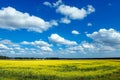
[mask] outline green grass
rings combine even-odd
[[[120,60],[0,60],[0,80],[120,80]]]

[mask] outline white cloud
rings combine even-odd
[[[80,55],[82,54],[87,55],[85,54],[95,55],[100,54],[98,55],[103,55],[107,53],[107,56],[109,56],[109,54],[113,54],[115,53],[116,55],[117,51],[120,51],[120,32],[117,31],[111,28],[112,29],[101,29],[98,31],[94,32],[90,34],[85,34],[90,38],[94,40],[90,42],[84,41],[82,41],[82,42],[78,44],[77,42],[68,40],[62,37],[57,34],[51,34],[51,36],[49,38],[50,41],[55,43],[60,45],[58,45],[50,44],[47,42],[41,40],[31,41],[33,42],[24,41],[20,43],[16,43],[12,42],[9,40],[4,40],[0,39],[0,54],[5,55],[29,55],[31,54],[33,56],[37,54],[42,54],[43,56],[45,52],[45,55],[49,53],[53,53],[52,55],[56,55],[55,53],[57,53],[57,56],[58,56],[69,53],[76,54],[80,54]],[[58,46],[61,45],[64,45],[62,46]]]
[[[0,40],[0,48],[1,46],[0,51],[1,53],[0,54],[6,55],[10,55],[15,53],[15,51],[18,55],[21,51],[25,50],[21,48],[19,44],[14,43],[9,40]]]
[[[39,40],[37,41],[38,40],[31,42],[24,41],[19,43],[15,43],[9,40],[0,40],[0,55],[13,56],[27,56],[32,55],[33,58],[35,56],[33,55],[42,54],[48,54],[53,52],[51,51],[53,51],[51,47],[52,47],[52,45],[44,41]]]
[[[35,40],[37,41],[31,42],[24,41],[20,43],[22,44],[29,45],[33,45],[38,46],[36,45],[43,46],[53,46],[44,41],[39,40]]]
[[[71,18],[69,19],[75,19],[73,20],[78,19],[84,19],[87,15],[92,13],[95,12],[95,8],[91,5],[88,5],[87,10],[84,8],[79,9],[79,8],[66,5],[63,4],[61,5],[57,8],[56,12],[60,13],[66,16],[67,17]]]
[[[71,20],[67,18],[61,18],[61,23],[63,23],[67,24],[71,23]]]
[[[58,26],[58,24],[56,20],[51,20],[50,23],[55,26]]]
[[[49,47],[43,46],[45,47],[41,47],[41,50],[44,51],[52,52],[53,50]]]
[[[30,42],[24,41],[20,43],[26,45],[31,45],[40,49],[43,51],[52,51],[52,48],[49,48],[53,46],[52,45],[44,41],[39,40],[39,41]]]
[[[79,44],[74,46],[70,46],[63,50],[64,53],[76,53],[83,54],[90,53],[94,53],[98,51],[97,49],[96,51],[96,46],[94,44],[86,42],[87,41],[84,41]]]
[[[87,10],[87,14],[91,14],[91,13],[95,12],[95,8],[91,5],[86,6],[88,7]]]
[[[49,2],[45,1],[43,4],[47,6],[52,7],[52,4]]]
[[[29,31],[33,31],[41,33],[44,31],[48,30],[49,28],[53,26],[57,26],[57,22],[53,21],[48,22],[48,21],[43,20],[43,19],[32,15],[32,16],[28,14],[30,13],[25,13],[18,11],[14,8],[10,7],[6,7],[8,8],[2,8],[0,11],[0,28],[10,30],[12,30],[25,29]]]
[[[47,1],[46,1],[42,3],[46,6],[53,7],[57,7],[62,4],[62,0],[58,0],[57,2],[53,3],[51,3]]]
[[[92,38],[96,45],[99,49],[100,50],[107,51],[111,51],[119,49],[120,45],[120,32],[117,31],[111,28],[111,29],[106,30],[108,29],[101,29],[97,32],[93,32],[92,34],[87,34],[88,37]]]
[[[46,2],[43,3],[44,5],[55,8],[57,13],[59,13],[65,16],[64,17],[63,19],[62,17],[60,22],[63,23],[68,24],[72,21],[70,20],[79,20],[83,19],[89,15],[90,14],[94,12],[95,12],[95,8],[91,5],[87,5],[87,7],[78,8],[78,7],[66,5],[61,1],[63,0],[58,0],[58,1],[54,3]]]
[[[77,7],[73,7],[69,6],[62,4],[64,5],[60,5],[56,11],[72,19],[83,19],[87,14],[86,15],[86,10],[82,9],[78,9]]]
[[[21,42],[21,44],[27,45],[32,44],[26,41],[22,41],[24,42]]]
[[[77,42],[73,41],[72,41],[65,39],[57,34],[51,34],[51,36],[49,38],[50,41],[58,44],[69,45],[77,45]]]
[[[62,0],[59,0],[55,3],[53,3],[53,6],[56,7],[62,4]]]
[[[8,49],[8,47],[6,45],[2,44],[0,44],[0,49]]]
[[[73,34],[77,35],[80,34],[77,30],[73,30],[72,33]]]
[[[82,42],[81,44],[83,48],[90,49],[94,49],[95,48],[94,45],[87,42]]]
[[[21,47],[19,45],[10,41],[11,40],[3,39],[5,40],[0,40],[0,43],[3,44],[8,47],[15,48]],[[9,49],[10,49],[11,48],[9,48]]]
[[[120,32],[117,31],[111,28],[111,29],[106,30],[108,29],[101,29],[97,32],[93,32],[92,34],[87,34],[87,36],[91,38],[95,41],[100,42],[107,44],[113,44],[111,45],[116,44],[114,45],[119,44],[120,44]]]
[[[58,49],[58,54],[59,52],[62,53],[60,52],[65,53],[74,53],[93,54],[93,53],[96,54],[112,53],[116,51],[119,51],[120,49],[119,50],[120,46],[120,32],[117,31],[113,29],[107,29],[109,30],[105,29],[100,29],[99,31],[95,32],[94,32],[91,34],[85,34],[90,38],[94,40],[90,42],[84,41],[83,40],[80,44],[72,45],[67,46],[59,50]],[[58,44],[61,44],[66,45],[67,42],[66,39],[63,38],[57,34],[52,34],[49,38],[49,40]]]
[[[84,53],[84,48],[80,45],[76,45],[78,46],[71,46],[65,49],[65,52],[70,53]]]
[[[87,25],[89,27],[93,26],[91,25],[93,24],[89,22]]]
[[[90,42],[84,41],[83,41],[79,44],[73,46],[65,47],[65,48],[60,50],[60,52],[65,53],[78,53],[83,54],[81,53],[86,54],[93,54],[98,55],[96,54],[107,56],[103,54],[106,54],[106,52],[108,57],[110,53],[111,54],[114,54],[112,53],[116,54],[116,52],[120,51],[120,32],[117,31],[111,28],[112,29],[101,29],[98,31],[94,32],[91,34],[87,34],[88,37],[94,40]]]

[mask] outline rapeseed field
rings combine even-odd
[[[120,80],[120,60],[0,60],[0,80]]]

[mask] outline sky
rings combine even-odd
[[[2,55],[12,57],[41,57],[39,58],[47,57],[51,57],[72,58],[88,58],[109,57],[120,57],[120,26],[120,7],[120,0],[97,0],[99,1],[93,0],[0,0],[0,55]]]

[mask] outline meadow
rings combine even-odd
[[[120,60],[0,60],[0,80],[120,80]]]

